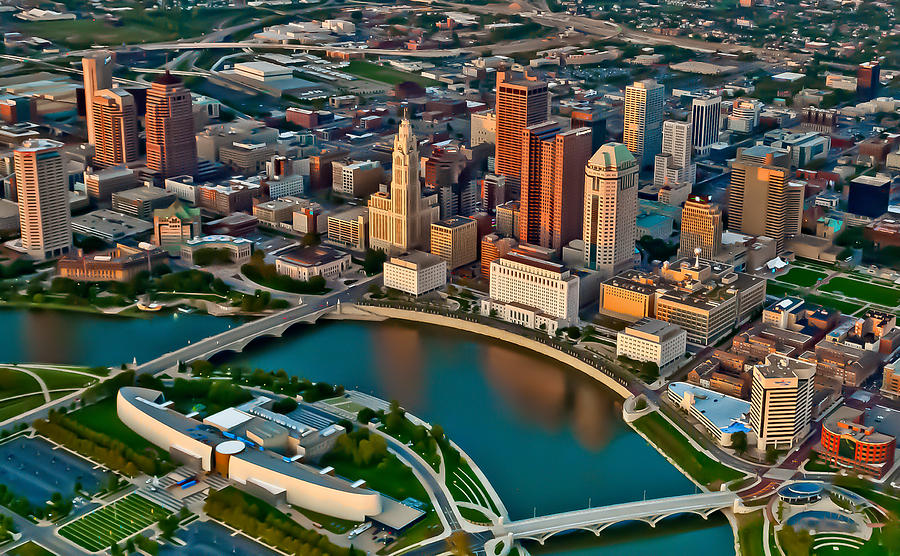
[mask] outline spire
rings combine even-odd
[[[394,150],[406,154],[417,152],[417,141],[412,131],[408,113],[408,108],[404,108],[403,115],[398,131],[397,135],[395,139]]]

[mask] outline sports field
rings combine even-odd
[[[153,524],[161,518],[168,516],[170,512],[136,494],[131,494],[113,503],[98,509],[67,525],[59,530],[60,535],[91,552],[95,552],[129,537]]]

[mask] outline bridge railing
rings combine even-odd
[[[576,350],[570,345],[546,334],[513,325],[498,319],[470,313],[452,311],[443,307],[423,305],[410,302],[394,300],[388,301],[376,300],[358,300],[356,305],[399,309],[437,315],[494,327],[498,327],[528,339],[542,343],[579,360],[591,366],[626,387],[630,387],[632,383],[631,377],[625,377],[608,367],[602,364],[597,355],[589,354]]]

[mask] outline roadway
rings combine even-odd
[[[575,529],[583,529],[605,524],[612,524],[632,520],[648,520],[654,522],[659,518],[686,512],[706,512],[731,506],[738,497],[736,493],[727,490],[705,493],[671,497],[626,503],[580,510],[509,522],[503,525],[501,529],[517,538],[524,538],[549,534]]]
[[[237,327],[231,328],[221,333],[173,351],[137,366],[135,371],[139,374],[154,374],[178,365],[179,362],[189,362],[194,360],[208,358],[220,352],[230,349],[239,350],[248,337],[254,337],[277,327],[302,321],[315,313],[323,311],[340,303],[353,303],[363,296],[372,282],[380,279],[380,275],[361,280],[345,289],[318,297],[306,296],[310,301],[301,305],[264,317],[249,322]]]

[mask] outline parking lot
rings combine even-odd
[[[266,556],[276,556],[277,553],[266,548],[262,545],[240,534],[232,536],[233,531],[214,522],[204,522],[196,521],[184,529],[178,531],[176,536],[187,543],[191,556],[216,556],[226,554],[250,554]],[[184,554],[185,548],[166,544],[159,550],[159,556],[174,556]]]
[[[92,492],[97,491],[109,475],[105,471],[93,469],[93,464],[62,449],[54,450],[52,444],[41,438],[30,438],[20,437],[0,445],[0,483],[5,484],[15,495],[24,496],[32,505],[43,505],[55,491],[65,496],[72,493],[76,482],[80,482],[83,489]]]

